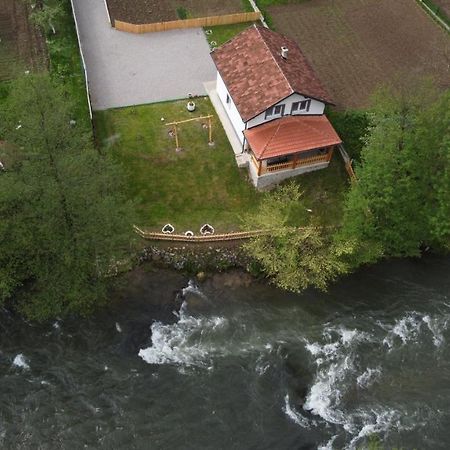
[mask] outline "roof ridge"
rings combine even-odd
[[[316,120],[315,122],[306,124],[309,129],[312,130],[319,135],[323,137],[325,137],[326,136],[323,130],[319,130],[317,127]],[[319,119],[322,119],[322,123],[324,121],[323,119],[324,117],[325,121],[329,122],[325,115],[321,115],[320,117],[319,115]]]
[[[294,45],[299,51],[302,57],[302,63],[311,71],[315,74],[315,71],[308,60],[306,56],[301,49],[298,44],[289,37],[279,32],[275,32],[269,28],[266,28],[253,23],[253,26],[257,29],[260,36],[268,50],[275,62],[279,70],[282,74],[288,85],[292,93],[298,93],[301,95],[305,95],[305,94],[294,89],[289,79],[286,75],[285,72],[279,64],[267,43],[263,35],[258,31],[261,29],[277,34],[287,41]],[[318,78],[317,81],[321,86],[322,84]],[[310,99],[311,95],[306,94]],[[319,98],[320,102],[324,100]]]
[[[264,44],[268,51],[284,78],[291,91],[291,94],[295,92],[290,82],[286,76],[283,69],[281,68],[266,41],[264,37],[260,32],[260,28],[266,30],[268,29],[261,27],[259,27],[255,24],[254,23],[255,28],[258,32]],[[279,35],[285,37],[279,33],[278,33]],[[269,31],[271,31],[270,28]]]
[[[245,33],[250,31],[253,28],[258,28],[258,26],[257,24],[253,24],[253,25],[240,31],[240,32],[233,36],[228,39],[217,47],[213,48],[210,52],[210,55],[221,49],[232,41],[239,36]]]
[[[282,123],[281,118],[277,120],[279,121],[278,122],[277,127],[273,134],[268,140],[264,147],[263,151],[261,153],[261,157],[265,155],[264,154],[267,149],[267,148],[272,141],[275,137],[277,135]]]

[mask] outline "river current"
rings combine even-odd
[[[325,294],[312,290],[297,296],[250,280],[240,273],[213,276],[200,285],[175,272],[135,272],[107,310],[89,319],[58,320],[45,326],[31,325],[5,312],[0,315],[0,448],[5,449],[323,449],[364,448],[368,437],[376,434],[387,448],[450,449],[450,259],[430,258],[387,262],[361,271],[340,281]]]

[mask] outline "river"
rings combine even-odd
[[[5,449],[313,449],[363,448],[369,435],[376,434],[387,448],[450,449],[450,259],[428,257],[422,260],[389,261],[363,270],[338,282],[326,294],[311,290],[299,295],[286,293],[237,273],[212,276],[199,286],[177,272],[139,270],[130,276],[108,309],[89,319],[58,320],[45,326],[29,324],[4,312],[0,315],[0,448]]]

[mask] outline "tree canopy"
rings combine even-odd
[[[351,250],[348,246],[342,243],[333,246],[330,238],[333,230],[316,225],[311,219],[304,215],[303,226],[293,222],[292,217],[299,219],[298,209],[307,211],[301,200],[302,194],[298,185],[294,183],[289,183],[266,195],[257,212],[249,215],[244,219],[247,229],[271,230],[269,234],[256,237],[243,246],[249,255],[261,264],[264,271],[277,286],[289,290],[298,292],[312,286],[325,290],[329,282],[347,271],[347,266],[341,256]]]
[[[368,115],[370,122],[361,150],[360,161],[356,167],[357,182],[352,183],[343,205],[344,213],[342,223],[337,223],[334,229],[324,229],[307,220],[292,223],[292,208],[305,209],[298,186],[292,183],[269,193],[257,213],[246,218],[247,227],[271,230],[271,234],[254,239],[245,246],[249,254],[260,263],[265,273],[280,287],[298,292],[311,285],[323,289],[339,275],[366,263],[373,263],[384,257],[419,256],[424,248],[430,247],[436,250],[450,250],[450,91],[440,94],[430,82],[423,81],[402,92],[384,88],[374,97],[374,106]],[[301,186],[301,175],[297,181]]]
[[[130,206],[121,195],[121,173],[108,157],[103,157],[94,149],[90,132],[84,129],[73,120],[73,105],[64,88],[50,79],[47,74],[27,76],[12,83],[10,93],[0,111],[0,136],[7,144],[4,156],[6,170],[0,173],[0,302],[8,300],[31,318],[42,320],[71,313],[87,313],[106,298],[107,277],[114,269],[116,263],[129,251],[132,215]]]
[[[361,156],[361,164],[355,169],[359,182],[353,184],[346,198],[344,220],[338,238],[356,242],[355,265],[373,261],[385,256],[418,256],[424,246],[431,246],[436,249],[449,248],[450,230],[450,91],[440,96],[431,85],[425,83],[409,93],[400,93],[385,89],[380,91],[375,100],[375,107],[371,115],[371,125]]]

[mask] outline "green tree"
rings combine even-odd
[[[30,317],[41,320],[71,313],[87,313],[106,298],[107,277],[129,249],[131,234],[131,209],[121,195],[121,174],[111,161],[94,150],[88,130],[84,130],[72,120],[73,106],[63,87],[56,84],[46,75],[30,75],[14,82],[6,102],[0,111],[0,135],[15,154],[14,165],[7,166],[0,176],[0,301],[9,300]]]
[[[375,261],[384,256],[419,256],[422,246],[446,247],[450,236],[449,213],[450,193],[449,186],[450,130],[449,126],[450,92],[441,95],[427,82],[408,92],[396,92],[386,89],[380,91],[375,99],[375,107],[371,116],[371,125],[361,156],[361,164],[355,170],[359,181],[353,185],[346,199],[343,225],[336,240],[356,242],[353,264],[357,265]]]
[[[325,290],[329,282],[333,281],[339,275],[347,272],[347,267],[341,256],[353,250],[348,244],[331,245],[331,229],[317,226],[305,216],[302,222],[308,225],[298,228],[299,211],[307,210],[301,200],[302,193],[296,183],[289,183],[266,195],[257,212],[244,218],[246,228],[250,230],[270,230],[270,233],[254,238],[244,245],[246,252],[261,265],[265,273],[278,286],[284,289],[299,292],[311,286]]]
[[[43,32],[47,33],[51,31],[54,34],[56,34],[55,24],[56,24],[60,21],[64,14],[63,5],[59,1],[47,2],[49,1],[37,2],[34,0],[24,0],[29,4],[32,9],[30,16],[30,18],[34,24],[40,28]]]

